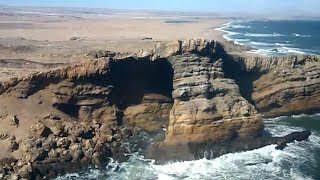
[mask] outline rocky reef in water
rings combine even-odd
[[[90,52],[87,57],[93,59],[84,63],[50,71],[38,73],[25,77],[16,78],[0,84],[0,148],[5,150],[0,153],[0,178],[22,178],[53,177],[73,168],[79,168],[90,165],[102,165],[111,157],[121,157],[126,151],[122,144],[138,130],[156,132],[166,129],[164,142],[155,142],[150,148],[146,156],[160,161],[171,160],[189,160],[206,157],[211,158],[227,153],[253,149],[272,144],[277,144],[277,148],[283,149],[287,143],[307,139],[310,135],[310,131],[298,132],[282,137],[264,137],[262,116],[273,116],[286,115],[304,112],[317,112],[320,108],[320,64],[318,56],[263,57],[250,57],[228,54],[221,43],[207,40],[186,40],[166,43],[159,42],[154,48],[139,51],[133,54],[123,54],[106,51]]]

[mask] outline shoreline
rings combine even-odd
[[[69,66],[65,68],[33,74],[32,76],[14,79],[10,82],[0,84],[2,125],[8,131],[2,132],[4,140],[0,142],[3,148],[8,148],[7,152],[12,155],[14,161],[25,162],[7,166],[15,166],[9,172],[5,171],[4,175],[15,173],[22,177],[27,177],[32,173],[43,172],[39,176],[47,176],[47,167],[30,166],[29,161],[36,165],[43,163],[76,162],[97,164],[109,157],[128,153],[121,149],[123,143],[129,142],[126,138],[136,134],[134,128],[148,131],[161,131],[167,129],[165,140],[159,144],[154,146],[150,155],[157,155],[157,147],[162,149],[166,147],[176,149],[175,145],[182,144],[182,148],[187,146],[191,139],[194,146],[183,154],[176,152],[179,158],[183,159],[187,157],[201,158],[203,148],[197,149],[199,143],[216,143],[233,141],[235,137],[249,138],[258,137],[263,134],[263,122],[260,114],[274,115],[291,114],[298,112],[308,112],[319,107],[317,98],[318,92],[317,66],[318,59],[305,57],[290,58],[282,62],[275,60],[256,59],[252,60],[245,57],[238,59],[228,55],[219,42],[203,40],[188,40],[165,43],[160,43],[158,47],[149,52],[126,57],[117,57],[117,55],[105,53],[98,59],[94,58],[86,63]],[[284,148],[286,144],[292,142],[283,140],[292,136],[289,134],[281,139],[277,137],[269,139],[258,139],[249,146],[252,150],[268,144],[278,144],[279,148]],[[227,143],[227,147],[236,151],[248,150],[247,144]],[[283,93],[291,93],[300,97],[292,101]],[[306,73],[310,71],[310,81],[295,77],[304,77]],[[192,71],[201,66],[200,73],[180,73]],[[300,86],[307,87],[305,91],[310,93],[300,94]],[[254,81],[259,88],[247,89]],[[275,101],[282,103],[283,107],[277,107],[273,105]],[[309,136],[310,132],[296,132],[295,135],[304,134]],[[188,131],[189,124],[194,127],[195,131]],[[202,88],[205,83],[210,83],[209,88]],[[198,117],[199,123],[194,123],[193,117]],[[191,93],[180,93],[189,88]],[[177,128],[182,134],[172,133]],[[249,95],[256,106],[251,105]],[[226,107],[227,111],[214,107]],[[202,76],[210,72],[213,76]],[[38,147],[36,139],[43,145]],[[219,154],[228,152],[218,150]],[[256,76],[260,79],[247,78]],[[56,170],[51,170],[58,173],[62,169]],[[57,167],[49,165],[48,169]],[[213,92],[215,96],[207,96]],[[93,53],[91,57],[98,57]],[[214,144],[209,144],[208,149]],[[292,106],[297,107],[293,111]],[[197,109],[196,113],[191,109]],[[213,159],[216,155],[210,155]],[[207,121],[213,122],[208,125]],[[42,152],[40,157],[38,152]]]
[[[51,16],[27,16],[8,17],[0,26],[0,52],[0,150],[0,179],[18,178],[37,179],[55,177],[70,171],[77,172],[92,167],[99,170],[111,169],[103,163],[118,160],[129,166],[133,166],[132,171],[127,171],[122,164],[111,167],[114,176],[124,173],[135,179],[145,178],[148,170],[145,165],[155,161],[162,156],[167,163],[176,160],[189,160],[191,166],[186,170],[194,169],[194,159],[202,159],[202,165],[200,169],[210,176],[205,158],[209,159],[229,153],[221,159],[225,162],[227,156],[238,156],[230,153],[237,152],[251,155],[250,149],[257,149],[254,153],[259,161],[253,161],[249,155],[239,161],[232,160],[237,167],[256,167],[263,170],[264,164],[269,165],[277,164],[277,170],[286,170],[287,166],[282,166],[272,153],[284,154],[294,146],[300,148],[299,152],[307,150],[307,157],[312,158],[309,148],[300,144],[313,142],[312,147],[318,146],[317,142],[311,141],[295,143],[294,140],[300,141],[309,138],[311,131],[302,131],[291,128],[289,133],[280,126],[274,126],[276,137],[266,133],[264,127],[267,117],[301,117],[293,114],[320,111],[319,71],[319,58],[311,56],[275,57],[260,58],[247,52],[250,47],[236,44],[224,38],[224,33],[215,29],[232,24],[232,19],[204,19],[191,22],[186,19],[168,22],[162,19],[131,18],[127,13],[125,18],[88,18]],[[140,156],[139,165],[129,160],[130,156],[141,149],[151,152],[156,157]],[[161,137],[147,139],[142,136],[147,132],[154,133],[161,132]],[[176,179],[180,174],[169,173],[179,168],[173,168],[161,171],[168,177],[174,175]],[[269,150],[265,158],[260,156],[261,146]],[[1,78],[8,78],[12,76],[16,77],[2,83]],[[284,149],[289,142],[290,146],[281,152],[275,149]],[[181,177],[186,179],[189,174],[184,173]],[[191,171],[190,177],[197,175]],[[311,138],[315,137],[313,128]],[[239,173],[245,174],[242,168]],[[107,173],[101,175],[110,177]],[[287,157],[279,160],[291,159]]]
[[[251,48],[251,50],[244,53],[249,54],[265,56],[277,56],[300,55],[320,55],[319,50],[313,49],[305,49],[301,48],[299,42],[303,42],[308,40],[307,38],[314,37],[308,34],[310,33],[301,34],[297,33],[287,34],[282,34],[275,29],[272,33],[268,34],[266,32],[262,33],[262,30],[260,34],[256,32],[242,30],[248,28],[250,29],[252,25],[251,22],[263,22],[265,21],[270,23],[279,21],[294,22],[296,21],[292,20],[275,20],[271,19],[267,20],[259,19],[253,19],[251,20],[234,20],[230,21],[215,29],[217,31],[223,32],[222,36],[225,40],[227,42],[237,45]],[[275,40],[271,41],[271,43],[266,43],[264,39],[269,37],[276,39],[279,35],[279,42],[274,43]],[[280,38],[287,35],[286,42],[287,43],[283,43],[283,37],[281,41],[280,39]],[[297,22],[311,22],[308,20],[297,20]],[[293,44],[287,44],[292,41],[296,42]],[[256,40],[259,36],[261,40]],[[264,28],[267,29],[267,23]],[[313,22],[320,22],[318,21],[310,21]],[[237,38],[231,36],[236,36],[237,34]],[[299,39],[293,39],[295,38],[301,38]]]

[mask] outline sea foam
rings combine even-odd
[[[170,163],[162,165],[157,165],[152,161],[144,158],[138,153],[133,153],[127,162],[120,163],[113,161],[104,169],[90,169],[85,172],[74,173],[59,177],[59,180],[77,179],[81,180],[88,179],[108,179],[113,180],[132,179],[147,180],[151,179],[168,180],[175,180],[184,179],[188,180],[205,179],[211,179],[215,180],[226,179],[277,179],[282,180],[293,179],[304,180],[312,179],[311,175],[300,168],[305,167],[312,169],[318,168],[315,156],[315,152],[320,150],[320,138],[319,133],[313,132],[308,141],[291,143],[283,150],[276,150],[275,145],[271,145],[251,151],[227,154],[217,158],[209,160],[207,159]],[[309,118],[320,119],[320,114],[312,115],[301,114],[294,116],[284,116],[276,118],[270,118],[264,120],[266,128],[273,136],[282,136],[290,133],[294,131],[299,131],[304,129],[300,127],[289,126],[284,122],[288,118]]]

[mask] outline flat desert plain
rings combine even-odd
[[[216,31],[215,28],[219,27],[230,20],[226,18],[218,18],[211,15],[191,14],[171,12],[151,12],[106,10],[102,11],[98,9],[85,9],[49,8],[13,7],[0,7],[0,81],[4,81],[17,76],[23,76],[30,73],[58,67],[71,63],[75,63],[88,60],[85,55],[91,51],[96,50],[107,50],[119,52],[131,52],[152,47],[157,41],[170,41],[180,39],[213,39],[223,41],[222,32]]]

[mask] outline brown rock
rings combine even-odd
[[[52,149],[48,152],[48,157],[52,159],[54,159],[58,157],[59,155],[59,154],[56,150]]]
[[[169,113],[172,107],[172,101],[167,97],[156,94],[146,94],[141,104],[130,106],[124,111],[124,121],[128,123],[129,125],[148,131],[153,132],[161,130],[163,126],[167,126],[169,118]]]
[[[102,134],[99,138],[98,142],[102,144],[109,143],[113,141],[113,136],[109,135],[106,135]]]
[[[30,163],[26,165],[25,165],[20,168],[18,172],[18,176],[22,178],[25,178],[29,179],[30,177],[31,172],[32,174],[32,167]]]
[[[46,115],[45,114],[44,119],[46,119],[59,120],[61,120],[61,117],[59,115],[50,113]]]
[[[10,117],[10,125],[12,125],[18,127],[20,121],[17,117],[16,115],[12,115],[14,116]]]
[[[19,148],[19,144],[15,141],[11,141],[9,147],[10,151],[13,151],[11,152],[18,150]]]
[[[54,122],[50,124],[52,125],[51,126],[50,129],[54,135],[59,136],[63,136],[64,132],[65,134],[64,130],[64,126],[65,127],[63,123],[61,122]]]
[[[52,136],[47,138],[42,142],[41,146],[43,146],[41,147],[48,151],[52,149],[56,148],[57,144],[57,143],[54,137]]]
[[[37,123],[31,126],[29,133],[31,137],[38,138],[43,137],[47,137],[52,133],[50,129],[43,124],[42,122],[38,121]]]
[[[262,119],[257,113],[253,105],[247,102],[240,94],[239,89],[235,82],[230,79],[222,78],[223,72],[218,66],[222,66],[221,62],[213,64],[209,58],[200,58],[194,55],[186,55],[177,56],[170,60],[175,70],[174,78],[173,91],[174,104],[170,114],[170,119],[166,137],[165,143],[170,144],[177,144],[193,142],[212,142],[231,139],[238,136],[245,137],[254,137],[258,136],[262,133],[263,125]],[[221,74],[218,76],[211,76],[214,74]]]
[[[13,152],[17,157],[21,157],[19,167],[28,162],[45,166],[53,162],[63,162],[67,164],[73,161],[87,162],[92,158],[92,162],[98,164],[108,156],[112,155],[121,157],[125,151],[121,143],[132,134],[126,127],[136,127],[149,131],[157,131],[168,126],[165,141],[154,147],[174,147],[181,146],[186,152],[192,143],[195,149],[200,145],[220,143],[238,144],[234,140],[238,138],[245,140],[249,138],[255,139],[261,133],[263,126],[262,120],[256,109],[267,115],[275,115],[319,109],[319,57],[313,56],[276,58],[250,57],[237,57],[226,53],[219,42],[204,40],[186,40],[166,43],[160,41],[153,49],[140,51],[133,54],[123,54],[104,51],[92,54],[97,57],[113,57],[102,60],[92,60],[58,69],[32,74],[26,77],[18,77],[5,82],[0,82],[0,100],[6,99],[22,102],[22,100],[13,97],[24,98],[23,102],[31,107],[25,105],[26,111],[21,111],[21,117],[39,117],[36,107],[40,106],[49,112],[60,112],[57,116],[52,114],[47,115],[43,121],[35,124],[33,119],[30,120],[30,136],[20,132],[29,126],[27,119],[22,119],[23,126],[17,128],[16,139],[9,139],[20,144],[19,151]],[[16,165],[6,164],[7,171],[12,174],[16,173]],[[9,108],[0,112],[3,118],[12,113]],[[227,152],[226,147],[216,152],[219,154]],[[180,155],[186,155],[177,148],[175,154]],[[236,150],[246,150],[247,146],[242,146]],[[7,135],[3,134],[0,138],[7,139]],[[0,125],[11,122],[0,121]],[[281,149],[284,143],[278,142]],[[50,121],[53,119],[64,121]],[[226,146],[232,150],[233,146]],[[198,151],[199,155],[205,152]],[[37,104],[41,99],[41,105]],[[163,62],[166,67],[162,67]]]
[[[89,139],[84,141],[84,145],[85,149],[90,149],[94,148],[94,144],[93,140]]]
[[[102,164],[101,163],[101,154],[99,152],[95,152],[94,154],[93,152],[92,159],[93,164],[98,165]]]
[[[128,138],[132,136],[134,134],[132,132],[129,128],[125,127],[120,130],[120,131],[123,137]]]
[[[252,98],[255,102],[256,106],[264,115],[269,116],[276,116],[294,114],[305,112],[306,113],[311,112],[317,112],[320,108],[320,80],[319,76],[320,72],[319,63],[320,65],[320,60],[316,59],[308,59],[311,57],[302,57],[302,59],[297,59],[297,61],[303,61],[304,63],[297,66],[300,68],[292,67],[285,67],[281,66],[271,69],[257,80],[253,83],[254,87],[253,91]]]
[[[56,138],[57,146],[57,147],[64,148],[69,148],[70,144],[71,144],[71,140],[67,137],[63,137],[59,138]]]
[[[28,153],[24,155],[26,156],[24,157],[26,161],[27,162],[28,162],[32,163],[37,161],[41,161],[47,158],[47,154],[46,151],[45,151],[41,148],[34,148],[30,149]]]
[[[99,129],[99,130],[101,134],[105,134],[112,135],[113,133],[112,129],[110,127],[106,125],[102,124],[100,128]]]
[[[87,149],[84,153],[84,156],[90,159],[91,159],[93,155],[93,151],[94,152],[92,148]]]

